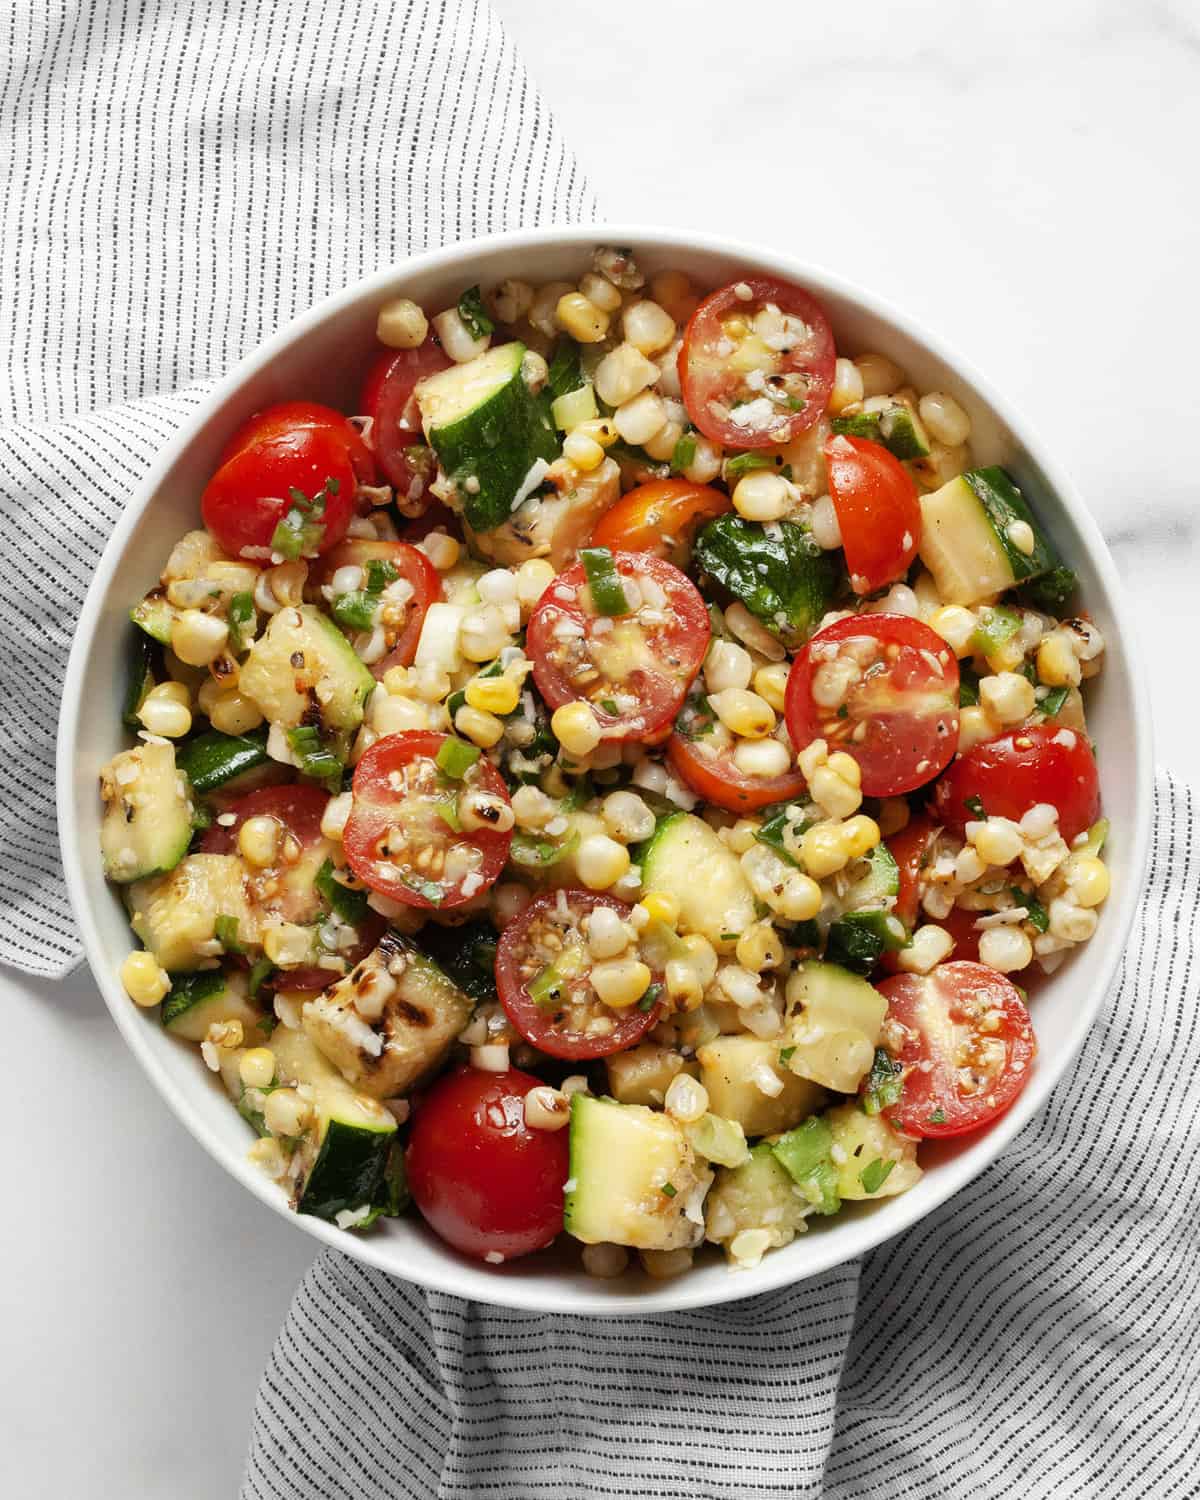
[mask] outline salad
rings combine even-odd
[[[647,278],[628,249],[601,247],[576,281],[465,288],[448,308],[388,301],[352,416],[300,396],[257,413],[232,434],[200,499],[200,521],[165,558],[159,585],[132,607],[133,669],[123,714],[133,742],[102,770],[103,858],[140,942],[120,971],[129,996],[202,1057],[256,1133],[250,1154],[300,1211],[360,1232],[380,1217],[413,1211],[458,1252],[497,1265],[568,1237],[592,1275],[679,1275],[706,1241],[744,1268],[846,1204],[903,1193],[921,1177],[921,1143],[983,1128],[1014,1103],[1035,1063],[1032,988],[1094,934],[1109,887],[1099,786],[1080,688],[1102,669],[1104,637],[1076,601],[1076,582],[1012,474],[972,460],[969,416],[950,393],[917,390],[886,354],[838,352],[822,305],[801,287],[756,274],[710,290],[668,267]]]

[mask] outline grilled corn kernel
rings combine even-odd
[[[758,522],[768,522],[780,519],[788,512],[791,504],[791,493],[787,481],[780,475],[768,470],[757,470],[749,473],[738,481],[733,491],[732,498],[734,509],[745,519]]]
[[[622,789],[611,793],[605,798],[602,808],[602,816],[607,830],[613,837],[626,844],[639,842],[649,837],[653,831],[655,823],[654,814],[641,797],[635,792]]]
[[[749,687],[753,670],[753,662],[749,652],[736,643],[715,639],[710,646],[704,664],[705,684],[710,695],[730,688],[745,689]]]
[[[873,818],[863,815],[859,815],[851,818],[842,825],[840,832],[843,849],[849,859],[858,858],[864,855],[879,844],[881,837],[880,828]]]
[[[631,861],[627,848],[605,834],[595,834],[582,839],[575,856],[576,869],[583,884],[592,890],[605,890],[617,882],[629,870]]]
[[[917,928],[908,947],[901,950],[896,956],[898,967],[907,972],[922,974],[928,973],[950,955],[954,947],[954,940],[944,928],[930,923]]]
[[[1007,671],[981,679],[979,686],[980,702],[991,716],[1002,726],[1019,723],[1033,713],[1036,703],[1034,687],[1022,674]]]
[[[700,302],[695,289],[687,273],[672,269],[657,273],[650,279],[650,290],[654,301],[678,324],[686,323]]]
[[[258,868],[266,868],[275,863],[282,827],[276,818],[265,815],[256,815],[245,820],[238,831],[238,845],[240,853],[250,864]]]
[[[215,699],[208,714],[213,728],[224,734],[233,735],[244,735],[264,722],[264,716],[254,701],[236,690],[223,693]]]
[[[858,357],[855,361],[862,381],[864,398],[890,394],[898,389],[904,382],[903,372],[894,362],[885,356],[873,352]]]
[[[520,689],[513,679],[503,676],[486,678],[475,677],[466,685],[465,692],[466,703],[473,708],[493,714],[504,715],[514,711],[519,701]]]
[[[555,737],[570,756],[584,757],[597,747],[601,738],[600,728],[590,704],[579,700],[556,709],[551,720],[551,728]]]
[[[461,549],[459,542],[443,531],[435,530],[428,533],[422,540],[419,546],[437,571],[444,572],[454,567],[459,560]]]
[[[797,872],[786,879],[782,890],[773,908],[788,921],[798,922],[810,920],[818,914],[823,903],[823,897],[820,886],[808,875]]]
[[[1049,931],[1052,935],[1071,943],[1085,942],[1093,935],[1098,924],[1097,911],[1085,907],[1063,897],[1057,897],[1051,901],[1048,909]]]
[[[516,323],[529,312],[534,297],[533,288],[526,282],[512,278],[501,281],[493,290],[488,301],[498,321],[511,325]]]
[[[709,1096],[703,1084],[689,1074],[681,1072],[676,1074],[668,1086],[664,1099],[664,1111],[673,1118],[684,1123],[691,1123],[699,1120],[707,1112],[709,1105]]]
[[[616,1009],[624,1009],[636,1004],[645,993],[651,981],[651,971],[645,963],[637,959],[619,958],[595,964],[591,969],[590,980],[597,995],[604,1004]]]
[[[770,921],[761,921],[754,924],[743,932],[737,942],[735,953],[738,964],[755,974],[776,967],[782,962],[784,955],[783,944]]]
[[[556,321],[563,330],[579,343],[597,343],[603,340],[608,332],[610,321],[609,314],[592,302],[580,292],[572,291],[560,297],[556,305]]]
[[[733,750],[732,759],[737,770],[747,776],[765,779],[781,776],[787,772],[792,763],[792,757],[788,748],[776,738],[767,737],[758,739],[739,741]]]
[[[749,690],[730,688],[710,695],[709,701],[721,722],[733,733],[746,738],[763,738],[772,733],[776,725],[776,717],[773,709],[765,700]]]
[[[270,1086],[275,1074],[275,1055],[268,1047],[256,1047],[248,1050],[239,1058],[238,1069],[240,1078],[245,1087],[262,1089]]]
[[[190,666],[208,666],[224,649],[228,639],[228,625],[224,620],[195,609],[186,609],[176,618],[171,627],[171,648],[181,661]]]
[[[459,644],[461,652],[468,660],[478,663],[488,662],[497,657],[504,648],[512,643],[503,612],[499,606],[492,604],[484,604],[464,615],[459,630]]]
[[[188,695],[185,685],[172,682],[162,684],[151,691],[138,710],[137,717],[148,733],[172,739],[182,737],[188,733],[192,724],[192,715],[187,702]],[[179,690],[183,693],[183,702],[176,694]]]
[[[528,1128],[543,1131],[556,1131],[566,1126],[570,1118],[570,1104],[568,1098],[559,1090],[543,1084],[531,1089],[525,1094],[523,1102],[524,1120]]]
[[[278,1088],[268,1094],[263,1103],[263,1119],[268,1129],[276,1136],[295,1137],[302,1133],[309,1116],[309,1107],[296,1090],[291,1088]]]
[[[644,390],[617,408],[613,414],[612,421],[617,433],[625,442],[640,446],[651,440],[663,427],[667,420],[667,410],[662,398],[653,390]]]
[[[1034,956],[1031,940],[1017,925],[1003,925],[986,930],[980,935],[978,947],[980,962],[1002,973],[1016,972],[1028,966]]]
[[[845,407],[861,402],[864,396],[864,388],[862,376],[857,366],[849,359],[840,357],[836,360],[834,381],[829,400],[829,410],[834,414],[841,412]]]
[[[610,447],[618,440],[619,434],[612,418],[593,418],[583,422],[573,429],[574,432],[591,439],[605,449]]]
[[[520,565],[516,573],[517,597],[523,611],[531,610],[535,606],[547,587],[553,582],[556,575],[553,566],[544,559],[530,559]]]
[[[720,475],[723,458],[723,449],[709,439],[696,435],[695,440],[695,449],[692,461],[683,469],[683,477],[692,483],[709,484]]]
[[[959,605],[950,605],[939,609],[929,620],[929,625],[950,647],[958,659],[971,655],[971,641],[978,624],[977,616],[971,610]]]
[[[670,345],[675,336],[676,325],[674,320],[663,307],[648,299],[632,303],[625,311],[623,317],[623,329],[625,340],[643,354],[649,356],[659,353]]]
[[[959,735],[958,748],[960,752],[964,752],[979,743],[995,736],[999,731],[999,727],[982,705],[971,705],[961,709],[959,719]]]
[[[616,312],[621,306],[621,292],[608,278],[595,272],[588,272],[580,279],[579,292],[602,311],[610,314]]]
[[[352,792],[343,792],[329,799],[322,814],[320,826],[322,834],[327,838],[337,841],[341,840],[352,809]]]
[[[484,749],[492,747],[502,738],[504,731],[503,721],[490,712],[483,711],[468,704],[458,709],[454,719],[455,728],[474,744]]]
[[[765,700],[776,713],[784,712],[786,689],[790,668],[788,662],[775,662],[762,667],[754,674],[753,683],[754,690]]]
[[[278,923],[265,929],[263,936],[263,946],[266,956],[281,967],[296,967],[304,963],[309,957],[312,941],[310,929],[291,923]]]
[[[1067,881],[1077,903],[1083,908],[1092,908],[1101,904],[1108,897],[1111,882],[1107,867],[1101,859],[1088,854],[1075,854],[1069,859],[1066,872]]]
[[[862,795],[859,785],[843,777],[830,762],[816,767],[809,779],[809,787],[812,798],[828,817],[840,819],[850,817],[862,804]]]
[[[379,312],[377,320],[377,336],[380,342],[389,347],[400,349],[415,349],[423,343],[428,333],[428,321],[424,312],[415,302],[407,298],[395,298],[384,304]]]
[[[563,445],[563,457],[577,469],[583,472],[590,472],[598,468],[604,459],[604,448],[591,437],[574,430],[565,439]]]
[[[623,343],[602,358],[593,374],[593,381],[597,396],[611,407],[619,407],[643,390],[655,383],[659,374],[658,367],[630,344]]]
[[[1067,686],[1072,687],[1078,686],[1081,680],[1081,670],[1079,661],[1065,632],[1056,629],[1042,639],[1037,652],[1037,671],[1039,679],[1049,687]]]
[[[851,857],[843,843],[841,825],[825,822],[814,825],[803,834],[801,842],[801,852],[804,865],[808,874],[818,880],[843,869]]]
[[[148,1008],[160,1003],[170,990],[171,984],[169,977],[150,952],[135,950],[128,955],[121,966],[120,975],[124,988],[129,996],[138,1006]]]
[[[980,857],[986,864],[997,867],[1006,867],[1020,856],[1023,848],[1023,842],[1020,832],[1015,825],[1005,819],[989,818],[978,828],[974,829],[971,841]]]
[[[651,921],[659,921],[673,928],[678,921],[680,912],[679,903],[667,893],[652,890],[644,896],[640,904],[646,911]]]
[[[931,392],[921,397],[918,409],[921,420],[934,440],[948,447],[956,447],[966,442],[970,435],[971,425],[969,416],[955,399],[943,392]]]

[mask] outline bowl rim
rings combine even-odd
[[[401,1277],[424,1287],[490,1304],[532,1311],[622,1317],[721,1305],[801,1282],[863,1255],[924,1219],[991,1165],[1044,1103],[1078,1054],[1114,980],[1144,884],[1152,832],[1153,756],[1148,687],[1131,608],[1098,526],[1073,483],[1032,424],[942,337],[884,299],[814,261],[747,241],[681,228],[595,221],[493,233],[420,253],[359,278],[299,314],[248,352],[213,387],[161,452],[128,501],[99,558],[78,619],[63,684],[57,740],[56,804],[65,880],[89,967],[123,1039],[176,1116],[200,1145],[262,1202],[318,1241],[392,1275],[402,1275],[370,1238],[351,1236],[322,1220],[293,1213],[266,1175],[213,1139],[200,1109],[173,1092],[115,972],[111,971],[82,876],[86,857],[71,815],[82,684],[89,642],[97,629],[112,579],[131,535],[174,463],[213,412],[290,345],[374,292],[381,295],[419,274],[451,272],[456,264],[484,252],[589,249],[597,243],[625,243],[656,251],[703,252],[771,269],[824,295],[830,292],[891,325],[945,365],[987,404],[1034,460],[1078,533],[1097,576],[1127,659],[1133,704],[1134,819],[1128,831],[1129,878],[1102,921],[1100,975],[1077,1009],[1065,1043],[987,1134],[988,1149],[939,1163],[937,1186],[918,1209],[905,1212],[908,1194],[890,1200],[886,1232],[870,1231],[875,1216],[856,1217],[850,1235],[833,1233],[807,1242],[814,1252],[798,1265],[786,1254],[767,1255],[757,1267],[729,1276],[726,1295],[690,1288],[688,1276],[656,1285],[654,1292],[605,1290],[603,1297],[581,1295],[576,1283],[563,1281],[561,1296],[546,1295],[545,1278],[512,1279],[446,1254],[436,1267]]]

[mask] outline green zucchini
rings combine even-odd
[[[271,1031],[271,1022],[249,1001],[247,974],[237,971],[206,970],[172,977],[172,987],[161,1007],[161,1021],[165,1030],[184,1040],[196,1043],[203,1042],[211,1025],[237,1019],[243,1024],[246,1047],[260,1045]]]
[[[193,788],[199,793],[207,793],[267,761],[266,742],[267,734],[265,728],[238,736],[230,736],[211,729],[181,747],[178,759]]]
[[[680,931],[700,933],[720,952],[732,952],[741,933],[755,920],[754,898],[738,858],[707,823],[693,814],[677,812],[661,820],[638,854],[645,891],[660,891],[673,897],[680,905]]]
[[[794,522],[784,521],[763,524],[747,521],[732,513],[715,518],[700,530],[694,544],[695,563],[789,645],[807,640],[831,604],[837,587],[837,573],[831,555],[822,551],[803,528]]]
[[[122,722],[128,727],[136,729],[141,727],[138,712],[149,692],[155,684],[153,671],[156,652],[151,636],[140,630],[131,631],[127,685],[122,708]]]
[[[818,1116],[812,1116],[779,1138],[771,1148],[776,1161],[784,1167],[813,1211],[822,1215],[833,1214],[841,1207],[841,1200],[838,1191],[838,1174],[832,1158],[833,1134],[826,1120]]]
[[[908,935],[903,923],[891,912],[879,908],[844,913],[832,922],[828,934],[825,956],[828,962],[839,965],[857,975],[868,976],[885,951],[897,951],[907,945]]]
[[[326,736],[349,735],[362,723],[364,704],[377,683],[338,627],[314,605],[284,608],[272,617],[263,635],[256,641],[240,671],[239,690],[252,699],[267,719],[286,729],[319,725]]]
[[[1053,546],[1038,525],[1023,496],[1003,469],[994,466],[964,473],[932,493],[921,496],[923,528],[919,552],[946,604],[971,605],[1062,567]]]
[[[763,1141],[756,1146],[737,1167],[720,1169],[705,1204],[706,1238],[728,1250],[737,1236],[745,1231],[764,1230],[771,1248],[779,1248],[791,1242],[805,1228],[804,1219],[813,1211],[809,1200],[788,1174],[768,1142]]]
[[[216,930],[219,918],[224,917],[238,921],[239,941],[246,947],[257,942],[258,924],[251,915],[246,885],[246,868],[239,856],[197,853],[185,856],[169,873],[137,882],[128,889],[132,929],[165,969],[172,974],[195,969],[219,954],[221,946]]]
[[[101,844],[106,877],[120,884],[139,881],[173,868],[184,858],[193,834],[194,804],[186,775],[177,766],[173,744],[152,742],[119,753],[101,772],[101,791],[105,809],[101,829]]]
[[[500,527],[537,484],[539,475],[560,453],[547,402],[531,392],[521,370],[526,346],[515,342],[502,345],[420,382],[415,392],[426,435],[456,493],[465,519],[475,531],[484,532]]]
[[[861,412],[848,416],[832,418],[831,429],[835,434],[861,437],[879,443],[901,461],[912,460],[928,456],[931,450],[927,433],[917,414],[904,402],[895,402],[881,411]]]
[[[143,632],[161,644],[170,645],[171,628],[179,613],[160,590],[153,590],[130,611],[130,619]]]

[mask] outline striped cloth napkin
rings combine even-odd
[[[1194,798],[1163,776],[1151,882],[1124,972],[1074,1074],[998,1164],[934,1215],[873,1256],[786,1291],[713,1310],[619,1322],[491,1310],[396,1282],[331,1252],[320,1256],[300,1289],[259,1391],[243,1496],[299,1500],[455,1497],[855,1497],[1195,1495],[1200,1443],[1200,1263],[1195,1085],[1200,1068],[1195,949],[1198,884]],[[591,196],[497,23],[481,0],[360,0],[354,7],[214,0],[199,8],[161,0],[14,0],[0,51],[0,209],[0,508],[11,556],[0,596],[0,793],[9,816],[0,821],[0,960],[34,974],[63,975],[80,957],[60,878],[52,802],[54,720],[73,622],[99,551],[131,489],[221,372],[294,313],[366,271],[423,248],[496,229],[593,217]]]

